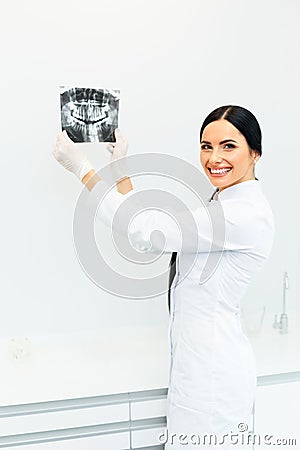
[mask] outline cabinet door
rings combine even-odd
[[[260,445],[258,440],[256,441],[255,450],[260,450],[269,449],[272,447],[281,447],[287,450],[295,450],[300,447],[300,429],[299,425],[300,411],[300,382],[285,383],[267,386],[262,386],[258,387],[255,405],[254,421],[255,427],[254,431],[260,438]],[[269,435],[265,441],[264,436]],[[277,438],[281,441],[276,442]]]
[[[166,398],[161,399],[149,400],[137,402],[132,403],[131,408],[131,416],[132,420],[148,419],[150,418],[165,417],[167,412],[167,402]],[[161,445],[164,440],[164,436],[159,440],[159,435],[164,433],[165,427],[158,426],[157,428],[141,430],[132,431],[132,448],[144,448],[144,447]]]
[[[167,412],[167,402],[166,398],[162,398],[164,399],[160,399],[141,401],[132,403],[131,408],[131,419],[134,420],[150,418],[155,417],[162,417],[166,416]]]
[[[72,410],[60,411],[38,414],[32,414],[3,418],[0,419],[0,446],[1,444],[1,436],[30,433],[80,427],[93,425],[106,424],[116,422],[129,421],[129,405],[125,403],[123,404],[109,405]]]
[[[13,447],[6,448],[7,450],[15,449],[20,450],[101,450],[99,449],[108,450],[126,450],[130,448],[130,437],[129,432],[123,432],[118,434],[93,437],[73,439],[54,442],[35,444],[24,445]],[[0,448],[5,448],[0,446]]]
[[[146,447],[163,445],[162,444],[164,441],[165,443],[166,427],[157,428],[145,430],[138,430],[132,432],[132,449],[142,449]],[[160,434],[161,438],[159,439]]]

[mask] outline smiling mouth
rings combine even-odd
[[[209,171],[212,176],[224,176],[232,170],[232,167],[227,167],[229,168],[219,169],[214,169],[208,168]]]

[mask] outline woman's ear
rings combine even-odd
[[[254,160],[254,164],[259,160],[260,156],[260,154],[258,152],[254,151],[252,155],[252,156]]]

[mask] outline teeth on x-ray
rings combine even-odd
[[[114,132],[118,125],[118,118],[120,91],[104,89],[67,87],[61,85],[60,90],[61,120],[62,130],[66,130],[70,138],[75,142],[115,142],[115,137]]]

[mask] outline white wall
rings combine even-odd
[[[255,169],[274,210],[277,224],[277,235],[273,253],[268,265],[249,294],[249,301],[262,301],[270,311],[280,309],[283,270],[289,271],[291,288],[289,292],[290,307],[295,308],[298,300],[299,240],[299,115],[299,3],[295,0],[254,0],[250,1],[230,0],[173,2],[168,0],[63,1],[42,2],[29,0],[4,4],[1,14],[2,137],[1,180],[2,185],[1,256],[1,303],[0,328],[2,336],[26,335],[94,330],[105,327],[166,325],[168,316],[165,297],[136,302],[113,297],[103,292],[87,278],[77,260],[73,246],[72,229],[73,209],[82,187],[76,178],[62,169],[51,155],[60,126],[58,85],[96,86],[121,89],[120,128],[129,140],[131,153],[162,152],[181,157],[199,166],[198,134],[202,122],[211,109],[224,104],[238,104],[250,109],[260,122],[263,133],[263,156]],[[104,146],[96,148],[91,144],[85,149],[96,166],[104,165],[109,159]]]

